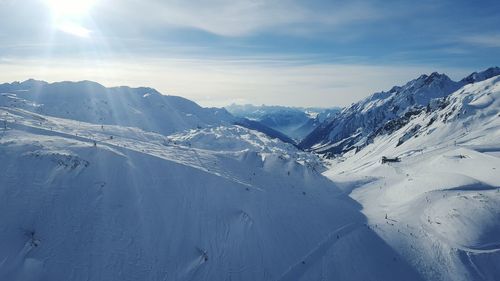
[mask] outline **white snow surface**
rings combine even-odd
[[[500,280],[500,140],[500,76],[485,81],[467,85],[444,99],[436,110],[415,115],[406,125],[389,135],[381,135],[363,149],[329,161],[327,171],[318,157],[254,131],[228,124],[221,118],[202,128],[192,123],[187,126],[156,132],[134,121],[102,123],[93,119],[75,118],[70,114],[38,110],[40,103],[17,92],[7,91],[1,98],[9,100],[0,105],[0,280],[346,280]],[[399,157],[401,162],[380,164],[381,156]],[[148,106],[144,105],[139,112],[147,112]],[[146,92],[136,98],[149,98]],[[52,108],[61,108],[55,100]]]
[[[366,218],[359,210],[359,205],[342,192],[311,165],[296,148],[266,138],[261,134],[238,127],[212,129],[214,133],[224,132],[224,138],[240,144],[227,146],[224,140],[219,142],[205,130],[166,137],[162,135],[131,127],[95,124],[44,115],[13,107],[0,107],[0,116],[8,121],[0,134],[0,280],[317,280],[323,278],[345,280],[387,280],[393,277],[406,280],[421,280],[420,275],[366,225]]]
[[[371,144],[360,151],[331,161],[331,168],[324,174],[335,181],[340,188],[363,206],[362,212],[367,216],[369,225],[394,249],[427,280],[500,280],[500,163],[500,75],[485,81],[464,86],[446,99],[447,106],[442,109],[416,116],[404,127],[393,134],[379,137]],[[381,164],[381,156],[400,158],[400,162]],[[406,139],[402,144],[397,145],[402,136]],[[411,131],[411,137],[405,137]]]
[[[262,159],[269,157],[279,157],[284,160],[294,161],[311,168],[316,171],[323,171],[325,168],[322,160],[316,155],[299,150],[290,143],[285,143],[277,139],[267,137],[265,134],[239,126],[220,126],[218,127],[212,127],[204,129],[191,130],[168,136],[167,141],[170,142],[200,149],[205,149],[224,152],[258,152]]]

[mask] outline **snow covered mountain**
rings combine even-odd
[[[495,76],[500,75],[500,68],[498,67],[491,67],[484,71],[477,73],[479,72],[474,72],[468,76],[461,80],[462,83],[469,84],[486,80],[490,78]]]
[[[98,124],[27,111],[28,106],[0,106],[0,153],[0,280],[313,280],[320,278],[347,280],[386,280],[393,278],[421,281],[420,274],[370,229],[357,204],[320,173],[324,169],[318,157],[258,132],[234,125],[223,125],[185,131],[168,136],[134,127]]]
[[[0,85],[0,105],[22,108],[45,115],[105,125],[116,125],[136,127],[145,130],[168,134],[192,128],[226,124],[230,124],[234,121],[234,117],[223,109],[213,108],[203,108],[191,101],[180,97],[162,95],[152,88],[137,88],[121,87],[107,88],[92,81],[48,83],[43,81],[27,80],[28,81]]]
[[[340,108],[303,108],[279,106],[265,106],[267,105],[257,106],[248,104],[246,105],[241,105],[233,104],[225,107],[233,115],[246,118],[257,121],[286,135],[291,138],[299,142],[310,133],[324,120],[340,112]]]
[[[263,132],[269,136],[290,143],[296,142],[278,131],[258,122],[235,117],[222,108],[204,108],[189,100],[181,97],[163,95],[154,89],[143,87],[139,88],[121,87],[107,88],[97,83],[90,81],[49,83],[32,79],[22,82],[0,84],[0,106],[21,108],[45,115],[104,125],[115,125],[135,127],[148,131],[156,132],[166,135],[194,128],[236,124]]]
[[[427,280],[500,280],[500,271],[496,265],[500,263],[500,172],[500,75],[484,81],[466,85],[448,96],[433,102],[427,109],[415,114],[406,122],[390,134],[382,134],[357,153],[353,151],[331,160],[331,167],[325,174],[361,205],[371,227]],[[381,164],[382,156],[398,160],[396,162]]]
[[[221,109],[203,109],[182,98],[165,98],[152,94],[156,102],[147,101],[152,90],[148,88],[131,89],[124,87],[103,90],[105,95],[70,91],[39,91],[38,81],[1,85],[0,104],[0,280],[28,281],[63,280],[458,280],[500,280],[500,242],[500,76],[485,79],[492,74],[476,73],[467,78],[475,83],[454,82],[439,74],[423,77],[385,94],[387,99],[370,98],[358,104],[371,116],[388,122],[366,131],[363,149],[350,150],[328,160],[261,132],[234,124],[234,117]],[[360,113],[349,115],[347,109],[340,114],[368,122]],[[135,119],[138,115],[161,119],[151,123]],[[448,95],[433,90],[450,90],[462,83],[466,84]],[[382,156],[400,161],[381,164]],[[90,82],[82,82],[98,91],[103,88]],[[171,115],[180,119],[181,125],[172,123]],[[319,117],[329,122],[339,117]],[[392,109],[386,114],[378,107]],[[162,104],[172,109],[163,111]]]
[[[354,149],[359,150],[372,142],[375,137],[382,134],[389,134],[403,126],[415,115],[425,110],[432,101],[447,96],[468,83],[478,82],[500,74],[500,68],[496,67],[480,73],[474,73],[458,82],[453,81],[444,74],[433,73],[429,75],[423,75],[400,87],[396,86],[387,92],[376,93],[346,108],[337,116],[324,122],[319,126],[301,142],[300,146],[328,156],[339,155]]]

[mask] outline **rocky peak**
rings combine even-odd
[[[495,76],[496,76],[500,75],[500,67],[491,67],[481,72],[474,72],[468,76],[461,80],[461,82],[465,84],[469,84],[478,82],[486,80]]]

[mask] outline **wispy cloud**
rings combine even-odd
[[[499,48],[500,48],[500,34],[478,34],[476,35],[472,35],[459,38],[459,41],[471,45],[484,47]]]
[[[272,30],[279,30],[285,32],[314,32],[314,28],[330,28],[357,22],[363,22],[380,18],[384,13],[374,5],[364,1],[335,2],[334,5],[330,4],[313,5],[304,1],[288,0],[267,1],[263,0],[241,0],[237,1],[227,0],[204,1],[200,0],[187,1],[169,0],[152,0],[148,1],[130,0],[111,0],[102,4],[102,12],[111,11],[126,16],[123,18],[135,20],[140,17],[142,21],[153,23],[157,25],[194,28],[222,36],[244,36],[260,32],[268,32]]]

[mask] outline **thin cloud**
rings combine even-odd
[[[476,35],[473,35],[460,38],[459,41],[471,45],[483,47],[500,48],[500,34],[480,34]]]
[[[309,34],[319,27],[328,29],[353,23],[374,20],[380,18],[384,13],[373,5],[360,1],[351,1],[347,3],[335,3],[336,6],[325,9],[304,4],[304,2],[293,0],[268,1],[262,0],[242,0],[238,1],[226,0],[209,1],[195,0],[191,1],[161,0],[140,1],[136,0],[110,0],[101,7],[104,15],[108,10],[123,15],[128,19],[136,19],[152,24],[176,27],[184,27],[198,29],[221,36],[238,37],[271,30],[287,32],[294,32],[298,26],[308,27]]]

